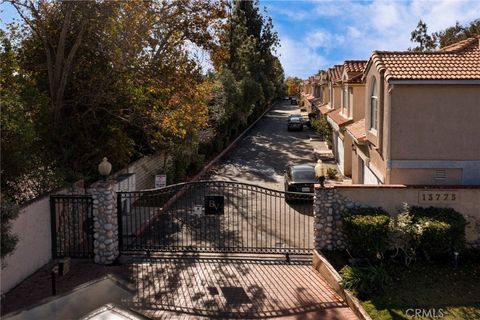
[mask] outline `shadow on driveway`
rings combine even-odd
[[[180,315],[187,318],[213,318],[226,319],[230,318],[243,319],[288,317],[287,318],[340,319],[354,318],[353,314],[346,304],[334,292],[317,272],[312,269],[310,261],[292,261],[290,264],[282,260],[253,258],[249,259],[197,258],[160,258],[135,262],[133,270],[137,294],[132,308],[139,311],[148,317],[166,319],[170,318],[177,319]]]

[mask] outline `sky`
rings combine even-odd
[[[373,50],[405,50],[414,45],[410,40],[410,34],[416,27],[420,19],[426,22],[429,33],[441,30],[454,25],[456,21],[466,24],[480,17],[480,0],[370,0],[366,1],[332,0],[260,0],[260,8],[266,8],[268,15],[272,17],[275,28],[279,35],[281,47],[276,50],[287,76],[294,76],[305,79],[323,69],[327,69],[335,64],[340,64],[347,60],[368,60]],[[3,28],[5,24],[18,17],[14,8],[7,4],[0,4],[1,16],[0,26]],[[210,64],[204,60],[203,64],[208,68]]]
[[[476,19],[480,18],[480,0],[466,1],[445,0],[431,1],[427,0],[367,1],[351,1],[347,0],[327,1],[300,1],[260,0],[260,7],[266,7],[268,15],[272,17],[275,28],[280,38],[281,46],[278,51],[286,76],[296,76],[303,79],[315,74],[322,69],[327,69],[335,64],[340,64],[347,60],[368,60],[373,50],[405,50],[415,45],[410,41],[410,34],[416,27],[418,22],[421,18],[427,25],[429,33],[441,30],[454,25],[457,20],[462,24],[467,24]]]

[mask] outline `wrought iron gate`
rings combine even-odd
[[[169,186],[161,189],[118,193],[119,243],[121,252],[136,251],[194,251],[203,252],[278,253],[310,254],[313,247],[313,194],[306,194],[278,191],[242,183],[219,181],[200,181]]]
[[[93,204],[91,196],[63,195],[50,195],[51,216],[52,252],[54,258],[66,257],[85,258],[93,257],[93,226]]]

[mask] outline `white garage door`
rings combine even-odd
[[[363,170],[363,182],[364,184],[375,185],[379,185],[380,183],[376,176],[375,175],[370,169],[371,168],[367,167],[364,163]]]
[[[337,137],[337,141],[336,145],[337,147],[337,151],[336,156],[337,154],[337,160],[338,166],[342,174],[344,173],[344,144],[342,139],[338,136]]]

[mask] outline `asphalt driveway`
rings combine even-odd
[[[279,190],[283,190],[284,177],[284,171],[289,164],[315,164],[313,149],[309,137],[314,131],[304,126],[304,131],[287,131],[287,119],[290,114],[300,113],[299,105],[291,105],[289,101],[281,101],[272,108],[252,129],[218,164],[214,166],[204,179],[237,181],[254,184],[263,187]]]

